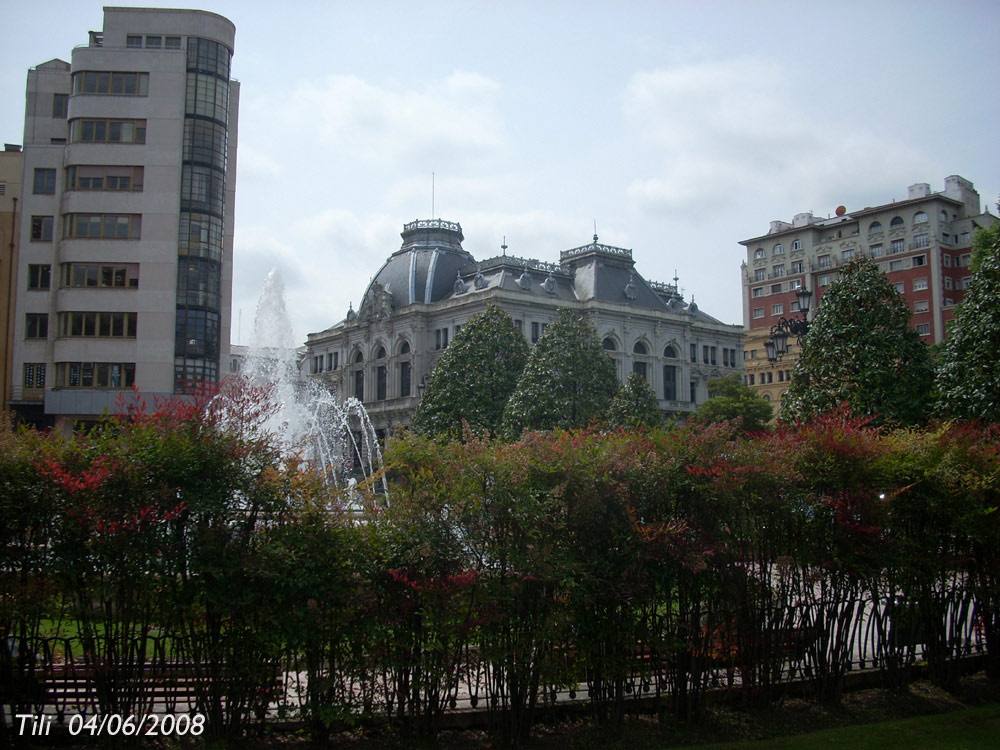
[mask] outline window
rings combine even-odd
[[[45,388],[46,363],[24,363],[23,368],[23,378],[22,382],[24,388]]]
[[[868,229],[868,234],[871,235],[879,233],[882,231],[882,226],[880,222],[876,221],[871,223]]]
[[[752,289],[752,296],[755,298],[762,297],[764,292],[763,287],[757,287]]]
[[[399,398],[409,397],[411,392],[411,384],[412,366],[410,361],[404,361],[400,363],[399,372]]]
[[[895,239],[891,241],[890,248],[890,254],[895,254],[903,252],[905,248],[903,239]]]
[[[364,374],[363,369],[359,369],[354,372],[354,397],[360,401],[364,401]]]
[[[70,123],[70,142],[127,143],[141,144],[145,143],[146,129],[146,120],[132,119],[72,119]]]
[[[903,264],[903,260],[894,260],[889,262],[889,271],[893,272],[902,270]]]
[[[796,290],[802,287],[802,279],[796,279],[789,282],[789,290],[792,291]]]
[[[636,341],[633,347],[633,353],[640,355],[647,355],[648,351],[646,345],[641,341]]]
[[[671,345],[667,345],[664,350],[663,355],[664,358],[674,359],[678,358],[678,354],[676,349]]]
[[[141,48],[142,44],[142,35],[127,35],[126,42],[127,48]]]
[[[760,307],[761,308],[753,308],[753,319],[760,319],[764,317],[764,308]]]
[[[831,255],[821,255],[817,257],[817,264],[818,268],[829,268],[832,266]]]
[[[763,248],[759,248],[755,250],[754,259],[757,260],[761,260],[766,258],[766,252]]]
[[[943,253],[942,258],[943,266],[948,267],[952,267],[952,258],[951,254],[947,253]]]
[[[48,337],[48,314],[27,313],[26,316],[26,328],[25,337],[29,339],[43,339]]]
[[[539,322],[531,322],[531,342],[536,344],[540,337],[540,330],[541,330]]]
[[[690,381],[690,400],[692,403],[696,403],[697,387],[697,381]]]
[[[783,245],[779,243],[779,244],[774,245],[773,251],[773,255],[777,256],[779,255],[783,255],[784,253]]]
[[[145,46],[148,48],[161,48],[162,44],[162,37],[158,35],[147,35],[145,38]]]
[[[56,365],[56,386],[68,388],[130,388],[134,385],[135,373],[135,363],[128,363],[63,362]]]
[[[918,323],[915,328],[918,334],[922,336],[930,336],[930,323]]]
[[[62,287],[100,287],[133,288],[138,287],[139,277],[139,264],[91,264],[74,263],[62,265]]]
[[[748,383],[747,384],[751,386],[755,385],[755,374],[751,374],[747,376]]]
[[[875,244],[870,246],[870,257],[875,258],[883,256],[883,246],[880,244]]]
[[[55,186],[56,170],[51,168],[35,168],[34,173],[33,194],[55,194]]]
[[[782,315],[784,311],[783,303],[779,303],[772,306],[772,315]]]
[[[664,400],[673,401],[677,400],[677,367],[673,365],[665,365],[663,368],[663,386]]]
[[[960,236],[960,242],[964,244],[969,242],[970,238],[970,233],[967,231],[963,231]]]
[[[842,262],[846,262],[851,260],[856,254],[856,249],[850,249],[848,250],[844,250],[841,254],[841,258]]]
[[[382,401],[386,399],[387,395],[387,367],[384,365],[379,365],[376,369],[376,400]]]
[[[914,303],[914,307],[913,309],[914,313],[924,313],[929,311],[929,301],[925,299],[923,300],[918,300]]]
[[[766,269],[761,268],[755,270],[754,281],[762,281],[766,279]]]
[[[144,72],[81,71],[74,73],[72,77],[74,94],[99,94],[144,96],[148,95],[148,82],[149,74]]]
[[[798,251],[802,249],[802,243],[800,239],[793,240],[793,242],[791,247],[792,251]]]
[[[946,290],[953,290],[953,279],[949,276],[944,277],[944,286]]]
[[[697,344],[690,344],[690,360],[693,364],[697,362]]]
[[[647,375],[647,363],[642,361],[633,362],[633,373],[638,375],[644,380],[648,380]]]
[[[137,330],[137,313],[131,312],[69,312],[60,314],[59,336],[68,337],[96,337],[135,338]],[[323,371],[320,363],[317,371]]]
[[[46,264],[28,265],[28,290],[44,290],[50,288],[51,265]]]
[[[602,346],[605,351],[616,351],[616,344],[613,338],[607,336],[602,342]]]
[[[713,366],[717,364],[717,347],[713,346],[710,349],[710,362]]]
[[[798,312],[800,309],[800,304],[796,299],[790,302],[789,308],[790,312]]]
[[[772,267],[772,278],[779,278],[785,276],[785,268],[784,264],[779,264]]]
[[[962,278],[958,283],[958,287],[956,288],[963,289],[969,289],[971,286],[972,276],[968,276]]]
[[[449,328],[435,329],[435,349],[444,349],[448,347]]]
[[[53,237],[53,216],[31,216],[30,240],[35,241],[51,241]]]
[[[912,286],[914,291],[927,290],[928,286],[928,281],[926,277],[922,278],[918,278],[913,280]]]
[[[181,38],[177,36],[167,36],[164,41],[165,43],[164,45],[166,49],[181,49]]]
[[[891,220],[890,225],[890,229],[901,228],[904,224],[903,218],[896,216]]]
[[[894,284],[893,285],[894,288],[898,293],[903,294],[905,289],[904,284],[904,282],[898,282]]]
[[[141,231],[141,214],[66,214],[64,218],[64,237],[69,238],[133,239],[139,239]]]
[[[710,361],[709,356],[709,348],[707,345],[703,345],[702,350],[702,359],[704,364],[709,364]]]
[[[782,292],[782,285],[783,284],[780,283],[771,285],[770,292],[772,294],[776,294]]]
[[[917,256],[913,256],[911,260],[911,267],[918,267],[926,265],[926,255],[919,255]]]
[[[831,277],[827,275],[821,275],[818,280],[818,286],[829,286]]]
[[[958,267],[969,267],[971,260],[971,254],[966,253],[959,256],[958,263]]]
[[[914,215],[913,220],[914,225],[924,224],[928,223],[928,216],[924,211],[919,211]]]
[[[913,246],[916,249],[929,247],[929,235],[925,233],[914,235]]]
[[[800,274],[804,272],[804,266],[803,261],[795,261],[791,263],[790,273],[795,274]]]
[[[142,166],[119,166],[84,165],[66,167],[66,190],[73,190],[138,191],[143,191],[144,171]]]

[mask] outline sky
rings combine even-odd
[[[423,217],[461,222],[465,249],[480,260],[497,254],[506,237],[508,254],[557,263],[560,251],[589,243],[596,228],[600,242],[632,249],[638,272],[646,279],[669,282],[676,274],[685,297],[725,323],[742,323],[740,241],[766,234],[770,221],[810,211],[819,216],[905,199],[908,185],[925,182],[939,192],[949,174],[973,180],[986,208],[995,214],[1000,191],[997,125],[1000,121],[1000,3],[995,0],[770,2],[596,0],[507,2],[203,0],[197,7],[229,17],[237,30],[232,72],[241,83],[233,294],[232,343],[250,344],[258,300],[269,270],[279,268],[296,342],[341,320],[388,256],[400,247],[402,224]],[[27,69],[56,57],[69,61],[72,49],[103,25],[102,3],[89,0],[1,0],[3,62],[0,66],[0,140],[21,143]],[[196,4],[132,0],[129,6],[192,7]]]

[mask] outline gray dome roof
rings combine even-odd
[[[369,286],[377,283],[392,293],[393,307],[398,308],[417,303],[430,303],[439,301],[452,293],[459,269],[476,260],[460,246],[464,238],[460,224],[436,219],[414,221],[404,225],[401,248],[391,255],[375,276]],[[370,298],[367,289],[364,298],[367,305]]]

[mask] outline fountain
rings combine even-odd
[[[285,303],[284,285],[279,269],[273,268],[266,278],[256,311],[253,336],[242,371],[252,385],[269,386],[276,409],[263,427],[277,435],[288,453],[300,455],[307,463],[323,472],[336,485],[350,490],[361,480],[370,480],[381,466],[382,456],[373,426],[361,402],[352,397],[341,402],[335,393],[302,373],[299,367],[300,354],[293,344],[294,338]],[[379,483],[382,492],[386,491],[384,476]]]

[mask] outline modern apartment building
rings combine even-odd
[[[742,370],[742,326],[722,323],[681,297],[675,284],[647,281],[636,271],[631,250],[600,243],[596,234],[590,244],[560,252],[558,264],[505,254],[478,261],[462,247],[463,236],[460,224],[433,218],[404,224],[401,247],[389,257],[365,290],[358,310],[349,309],[344,320],[307,338],[306,362],[310,376],[334,389],[343,400],[353,396],[362,401],[376,430],[384,435],[397,425],[408,425],[437,359],[468,320],[492,303],[507,311],[530,344],[535,344],[563,307],[577,311],[594,326],[623,383],[631,373],[638,373],[652,385],[664,414],[686,415],[708,397],[708,381]]]
[[[227,19],[205,11],[105,7],[103,32],[90,31],[88,44],[73,49],[70,63],[54,59],[29,71],[26,94],[21,251],[16,273],[12,386],[7,403],[28,420],[41,424],[88,420],[113,409],[121,391],[137,386],[149,397],[188,393],[200,383],[214,383],[228,367],[239,84],[229,76],[236,27]]]
[[[832,218],[821,218],[809,213],[798,213],[791,222],[772,221],[767,234],[742,241],[748,255],[742,266],[745,339],[744,361],[746,382],[776,406],[788,385],[797,353],[797,343],[790,339],[789,352],[776,362],[769,362],[764,347],[773,327],[783,318],[802,317],[795,291],[804,288],[812,292],[811,309],[816,309],[826,288],[838,277],[838,269],[858,254],[874,259],[904,297],[912,312],[911,324],[929,344],[943,341],[956,304],[961,301],[970,276],[971,241],[978,227],[990,227],[997,218],[981,209],[980,196],[968,179],[955,175],[947,177],[942,192],[933,192],[925,182],[909,186],[906,200],[855,210],[839,207]]]

